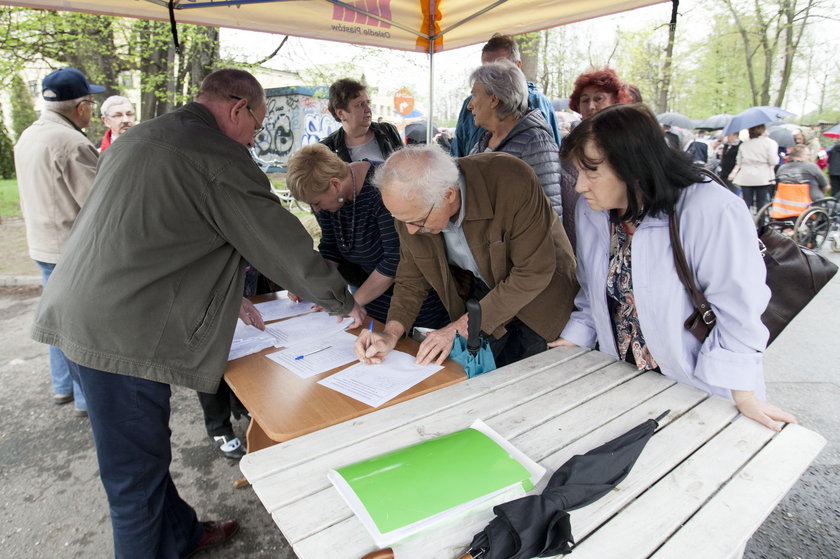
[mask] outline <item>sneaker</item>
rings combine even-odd
[[[72,392],[65,394],[53,394],[53,401],[55,405],[63,405],[72,402],[74,399],[74,394]]]
[[[233,460],[240,460],[245,455],[246,451],[244,446],[237,437],[230,438],[226,436],[214,436],[213,440],[216,446],[226,458]]]

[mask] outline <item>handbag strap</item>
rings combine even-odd
[[[679,236],[678,224],[676,218],[676,210],[669,215],[669,229],[672,249],[676,271],[679,278],[689,295],[695,308],[699,313],[704,323],[711,328],[715,323],[716,317],[709,303],[701,291],[697,287],[687,263],[682,245]]]

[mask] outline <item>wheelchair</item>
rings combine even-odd
[[[837,233],[840,228],[840,206],[835,198],[831,197],[822,198],[816,201],[811,200],[808,183],[778,182],[773,200],[758,211],[755,217],[755,224],[759,230],[765,226],[777,229],[780,233],[790,236],[800,246],[814,250],[819,250],[828,237],[832,236],[831,249],[840,251],[840,245],[838,245]]]

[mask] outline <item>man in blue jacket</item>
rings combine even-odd
[[[471,100],[471,95],[465,99],[457,122],[455,136],[451,143],[450,152],[454,157],[460,157],[468,155],[484,130],[476,126],[472,112],[467,108]],[[482,48],[482,64],[490,63],[502,58],[506,58],[521,68],[521,57],[518,44],[513,37],[496,33]],[[529,109],[540,109],[547,121],[555,141],[559,146],[561,142],[557,120],[550,100],[537,90],[536,85],[528,81]]]

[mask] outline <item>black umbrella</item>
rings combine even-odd
[[[568,511],[582,507],[595,501],[610,491],[628,474],[647,442],[658,426],[658,421],[668,414],[669,409],[655,419],[648,420],[620,436],[582,455],[573,456],[553,474],[542,494],[528,496],[493,507],[493,512],[497,515],[484,530],[476,535],[462,559],[525,559],[570,553],[575,543],[572,535]]]
[[[426,143],[427,133],[427,121],[422,121],[409,124],[405,127],[406,144],[422,144]],[[433,124],[433,131],[437,132],[437,127]]]

